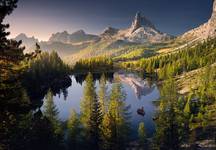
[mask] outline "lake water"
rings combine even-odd
[[[154,122],[152,118],[154,117],[156,111],[156,107],[153,102],[159,99],[160,96],[159,91],[155,83],[153,82],[149,82],[149,80],[140,78],[140,77],[135,74],[131,73],[114,73],[113,76],[117,76],[119,77],[123,87],[123,89],[127,96],[126,97],[126,104],[131,106],[130,110],[131,114],[131,128],[132,132],[131,133],[131,137],[136,138],[137,136],[137,132],[138,126],[140,122],[144,122],[146,131],[148,137],[150,137],[154,134],[155,128]],[[54,96],[54,102],[59,112],[59,119],[62,121],[66,121],[70,115],[70,111],[73,109],[78,113],[80,113],[80,102],[83,95],[83,88],[85,84],[85,82],[80,82],[75,76],[71,76],[72,84],[67,90],[66,96],[62,92],[58,95]],[[137,109],[141,108],[144,107],[145,112],[144,116],[140,115],[137,113]],[[110,91],[110,88],[112,84],[112,79],[110,79],[107,83],[108,91]],[[95,85],[98,91],[99,82],[96,78],[95,83]],[[43,106],[42,106],[42,112],[43,110]]]

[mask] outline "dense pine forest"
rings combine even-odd
[[[149,52],[143,55],[146,50],[141,48],[117,57],[112,58],[103,56],[79,60],[73,65],[69,65],[65,63],[56,51],[48,52],[42,49],[38,43],[35,43],[35,51],[30,53],[24,53],[25,47],[21,46],[23,41],[17,41],[9,38],[9,24],[4,24],[5,17],[11,14],[17,6],[17,0],[1,0],[0,3],[0,118],[0,150],[37,150],[41,149],[64,150],[124,150],[128,149],[147,150],[174,150],[201,149],[198,145],[200,141],[206,140],[211,142],[215,145],[216,139],[216,39],[214,38],[198,43],[192,46],[188,46],[166,54],[160,54]],[[130,76],[123,77],[124,72],[139,72],[146,82],[146,77],[151,77],[155,82],[154,86],[157,86],[160,96],[159,100],[155,101],[154,107],[156,107],[154,116],[149,118],[154,121],[155,130],[153,135],[148,135],[146,122],[141,120],[136,127],[131,125],[133,123],[132,116],[132,108],[127,102],[127,98],[128,94],[124,87],[128,80],[137,93],[142,88],[137,80],[133,80]],[[75,95],[80,92],[76,89],[69,88],[76,82],[83,86],[82,96],[79,103],[72,103],[81,109],[78,111],[69,107],[70,111],[70,115],[65,119],[60,118],[62,106],[56,97],[63,95],[64,99],[63,103],[66,102],[66,97],[73,99],[68,95],[68,91],[73,90]],[[187,85],[191,90],[180,94],[177,79],[181,76],[191,73],[193,71],[197,71],[195,76],[196,86],[192,88],[192,85]],[[138,55],[136,60],[131,59]],[[116,75],[112,72],[121,72]],[[144,107],[139,110],[144,112]],[[134,139],[134,131],[137,136]]]

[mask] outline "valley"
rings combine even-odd
[[[7,0],[0,4],[0,9],[3,13],[0,17],[0,63],[1,67],[0,84],[0,123],[0,150],[35,150],[42,149],[65,150],[73,149],[82,150],[172,150],[214,150],[216,146],[216,0],[211,4],[212,12],[208,21],[184,33],[174,36],[161,30],[142,12],[137,12],[134,17],[126,27],[118,28],[109,26],[98,34],[90,34],[81,29],[71,33],[67,31],[53,33],[47,41],[43,41],[36,37],[28,37],[26,33],[21,33],[11,40],[7,37],[10,33],[6,30],[10,27],[3,22],[6,16],[11,14],[17,6],[17,1]]]

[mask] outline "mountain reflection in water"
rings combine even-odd
[[[137,75],[130,73],[132,74],[116,74],[116,76],[118,76],[121,82],[128,84],[134,91],[135,94],[138,99],[141,99],[142,96],[145,96],[151,93],[152,93],[156,86],[154,85],[151,86],[148,82],[147,80],[144,80],[137,76]]]

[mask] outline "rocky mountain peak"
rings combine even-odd
[[[155,29],[155,27],[151,22],[151,21],[146,18],[146,17],[141,14],[141,12],[137,12],[133,22],[132,21],[131,29],[131,33],[132,33],[136,30],[141,27],[148,27],[154,29]]]
[[[118,33],[119,29],[117,29],[112,27],[108,27],[106,28],[105,28],[101,35],[104,36],[112,36]]]

